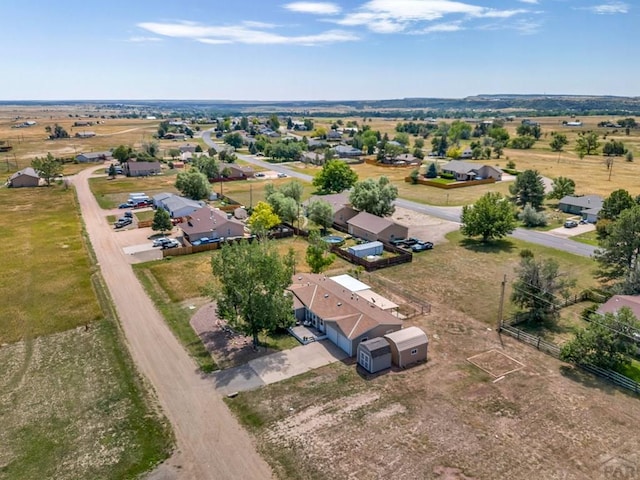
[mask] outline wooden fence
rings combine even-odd
[[[361,266],[368,272],[369,272],[397,265],[412,262],[412,252],[401,251],[401,253],[393,252],[391,253],[398,253],[393,257],[380,259],[371,261],[357,256],[350,253],[346,250],[337,245],[332,245],[330,249],[332,253],[337,255],[351,263]],[[387,244],[383,244],[385,250],[390,251]]]
[[[420,163],[407,163],[403,162],[402,164],[389,164],[380,162],[376,159],[369,158],[365,159],[365,163],[371,165],[383,167],[394,168],[407,168],[411,167],[416,168],[420,167]]]
[[[560,358],[560,347],[539,337],[530,334],[514,326],[503,323],[500,328],[500,333],[505,333],[519,341],[535,347],[539,350],[556,358]],[[615,385],[640,395],[640,383],[609,369],[604,369],[588,364],[576,364],[576,366],[586,371],[606,380]]]
[[[444,189],[451,189],[462,188],[476,185],[489,184],[495,183],[497,181],[493,178],[489,178],[480,180],[458,181],[446,184],[432,181],[426,179],[418,178],[415,183],[422,185],[432,186],[437,188]],[[405,177],[404,181],[408,183],[414,183],[414,180],[410,177]]]

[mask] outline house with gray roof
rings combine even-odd
[[[390,219],[381,217],[365,212],[360,212],[346,222],[348,226],[348,233],[353,236],[369,241],[380,241],[388,243],[396,239],[406,238],[408,235],[408,227],[398,224]]]
[[[76,160],[80,163],[101,162],[114,160],[112,156],[111,151],[99,151],[97,152],[82,153],[76,156]]]
[[[362,150],[356,148],[348,145],[338,145],[332,148],[340,158],[357,157],[363,155]]]
[[[498,181],[502,180],[502,171],[495,167],[488,165],[483,165],[457,160],[452,160],[446,164],[441,168],[441,172],[454,175],[455,179],[459,181],[467,181],[477,179],[485,179],[492,178]]]
[[[585,220],[591,223],[595,223],[597,221],[599,213],[603,205],[603,198],[597,195],[571,196],[569,195],[562,198],[559,203],[558,208],[565,213],[580,215]]]
[[[359,213],[350,205],[348,192],[342,192],[342,193],[323,195],[317,195],[313,196],[302,204],[308,207],[309,204],[315,201],[324,201],[330,204],[333,212],[333,223],[347,229],[347,221]]]
[[[161,193],[153,196],[153,202],[156,208],[164,208],[169,213],[172,218],[179,218],[184,217],[203,207],[204,203],[170,193]]]
[[[10,176],[8,182],[8,186],[13,188],[28,187],[35,187],[39,186],[40,182],[40,176],[32,167],[28,167],[24,169],[17,172]]]
[[[147,161],[136,161],[130,160],[124,164],[124,171],[126,176],[131,177],[141,177],[160,174],[161,172],[161,167],[160,162],[156,161],[149,162]]]

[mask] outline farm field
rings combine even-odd
[[[89,256],[90,247],[85,244],[74,192],[60,187],[30,189],[0,189],[0,204],[4,210],[2,235],[6,254],[0,267],[0,296],[8,300],[0,312],[0,421],[0,479],[56,478],[61,479],[93,478],[116,479],[133,477],[166,458],[171,448],[171,438],[168,426],[158,412],[154,400],[138,375],[126,350],[111,305]]]

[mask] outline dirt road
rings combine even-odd
[[[153,385],[160,403],[174,430],[177,442],[177,452],[168,463],[175,467],[165,467],[153,478],[216,479],[267,479],[273,477],[270,468],[258,454],[249,436],[239,425],[215,390],[212,381],[201,377],[192,361],[170,331],[139,283],[115,239],[111,228],[89,189],[88,180],[94,168],[83,171],[73,178],[85,223],[103,275],[116,306],[131,354],[139,370]]]

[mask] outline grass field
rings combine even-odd
[[[129,177],[119,176],[115,179],[111,180],[106,177],[97,177],[89,179],[90,188],[102,209],[111,209],[128,200],[128,194],[134,192],[143,192],[151,197],[156,194],[163,192],[178,193],[174,186],[176,181],[175,174],[176,170],[166,170],[163,175],[144,177]]]
[[[137,374],[123,342],[109,298],[90,259],[90,246],[84,244],[81,223],[73,191],[57,187],[32,189],[0,189],[0,204],[4,210],[2,236],[6,251],[0,269],[0,296],[6,300],[0,314],[0,421],[0,478],[10,480],[41,478],[71,479],[84,478],[109,479],[133,478],[151,468],[170,453],[171,437],[169,428]]]

